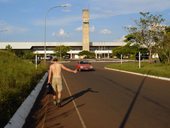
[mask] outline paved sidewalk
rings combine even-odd
[[[25,124],[24,124],[23,128],[65,128],[63,127],[70,128],[78,128],[82,127],[78,117],[74,106],[73,105],[72,101],[72,97],[70,97],[66,89],[63,90],[63,96],[64,100],[62,103],[62,107],[58,107],[53,104],[52,95],[46,93],[46,89],[47,88],[43,87],[37,100],[33,107],[33,108],[27,119]]]

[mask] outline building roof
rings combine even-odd
[[[0,42],[0,49],[5,49],[6,46],[9,45],[13,48],[11,49],[30,49],[34,46],[40,46],[40,47],[44,46],[45,43],[43,42]],[[91,41],[90,46],[124,46],[125,44],[125,42],[92,42]],[[46,42],[46,46],[57,46],[61,45],[70,46],[82,46],[82,42]]]

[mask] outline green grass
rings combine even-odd
[[[4,127],[4,126],[15,112],[20,105],[32,90],[38,82],[42,77],[43,76],[45,71],[47,71],[47,70],[44,66],[40,65],[39,65],[37,71],[35,67],[35,66],[32,62],[28,60],[24,60],[20,58],[19,58],[13,53],[8,52],[0,50],[0,96],[0,114],[1,112],[0,121],[0,127]]]
[[[155,63],[150,64],[146,62],[142,62],[141,64],[141,68],[139,68],[139,64],[136,62],[129,62],[125,63],[119,64],[121,63],[115,63],[107,65],[106,67],[116,69],[128,71],[139,73],[151,75],[165,77],[170,78],[170,65],[167,64]]]

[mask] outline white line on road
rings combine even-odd
[[[83,119],[80,113],[78,108],[77,107],[76,102],[75,104],[74,98],[72,101],[73,103],[79,118],[83,128],[87,128]],[[63,75],[62,76],[68,91],[69,95],[72,96],[71,92],[65,79]]]
[[[110,70],[121,72],[126,73],[134,74],[135,75],[146,76],[152,78],[163,80],[170,81],[170,78],[162,77],[150,75],[146,74],[138,73],[127,71],[116,69],[115,69],[104,67],[105,69]]]

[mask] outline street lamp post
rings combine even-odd
[[[48,9],[45,15],[45,22],[44,35],[44,59],[46,62],[46,26],[47,28],[46,21],[47,23],[46,19],[47,21],[47,16],[50,11],[56,8],[61,7],[68,7],[70,5],[66,4],[62,4],[64,5],[60,5],[54,6]]]

